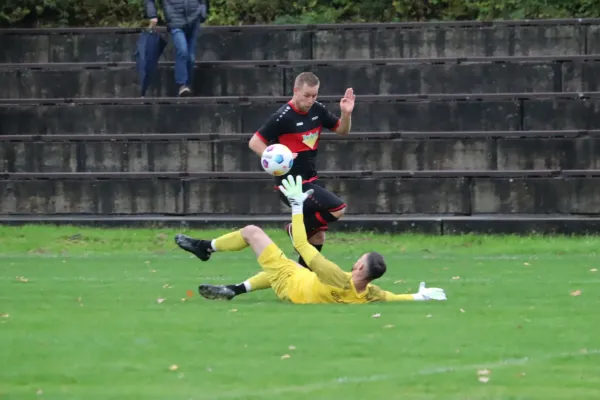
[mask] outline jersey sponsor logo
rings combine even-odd
[[[331,291],[330,294],[333,300],[337,303],[345,304],[346,303],[342,298],[340,294],[334,291]]]
[[[314,149],[319,138],[319,129],[316,129],[302,134],[302,142],[308,147],[312,149]]]
[[[303,124],[303,122],[300,122],[296,123],[296,126],[302,126]]]
[[[319,116],[314,116],[312,119],[313,121],[319,118]]]

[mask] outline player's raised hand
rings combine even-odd
[[[344,97],[341,99],[340,104],[340,108],[342,112],[343,113],[347,114],[351,114],[354,108],[355,102],[355,97],[354,92],[352,88],[348,88],[345,93]]]
[[[415,300],[447,300],[447,298],[444,290],[440,288],[426,288],[425,282],[421,282],[420,284],[418,293],[414,295]]]
[[[303,192],[302,186],[302,177],[299,175],[294,178],[294,177],[290,175],[282,180],[282,184],[279,186],[279,190],[287,197],[291,205],[293,210],[299,207],[301,212],[303,203],[314,191],[313,189],[308,190],[307,192]]]

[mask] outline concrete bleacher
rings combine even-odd
[[[439,234],[465,232],[600,232],[600,121],[600,47],[600,20],[561,20],[555,21],[432,23],[203,28],[193,89],[198,97],[174,99],[172,48],[167,47],[156,80],[146,98],[140,98],[133,58],[138,31],[129,29],[0,30],[0,180],[0,222],[19,224],[31,221],[117,225],[148,224],[239,225],[247,222],[279,225],[289,219],[274,190],[271,178],[261,171],[257,158],[247,147],[249,137],[272,111],[289,99],[293,77],[301,71],[312,70],[322,78],[321,100],[337,114],[339,100],[346,87],[353,87],[358,95],[351,136],[341,137],[324,132],[320,148],[319,164],[324,183],[348,202],[348,214],[335,228],[375,228],[392,231],[408,230]]]

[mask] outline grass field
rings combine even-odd
[[[388,257],[388,271],[379,286],[400,293],[415,291],[420,281],[446,289],[448,302],[354,305],[293,305],[280,302],[270,290],[247,294],[228,302],[207,301],[196,294],[198,283],[239,283],[258,270],[251,250],[216,254],[205,264],[178,249],[172,240],[175,230],[100,230],[71,227],[0,227],[0,399],[325,399],[600,399],[600,341],[597,336],[600,325],[600,238],[445,237],[331,234],[323,252],[347,270],[361,253],[374,248]],[[269,232],[288,254],[295,256],[288,238],[281,232]],[[211,239],[224,231],[186,233]]]

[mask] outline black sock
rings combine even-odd
[[[236,296],[247,292],[245,285],[242,283],[234,285],[227,285],[227,288],[231,289],[235,294]]]
[[[300,256],[298,260],[298,263],[302,266],[306,268],[310,269],[302,257]],[[317,245],[313,245],[320,253],[324,244],[321,244]]]

